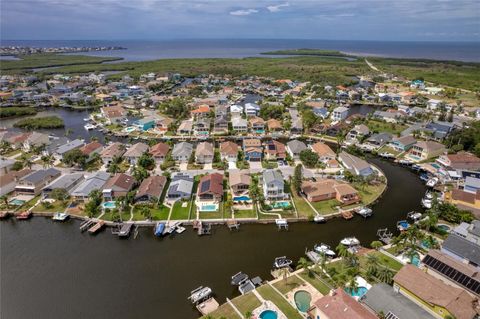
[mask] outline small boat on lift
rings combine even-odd
[[[30,218],[32,214],[32,212],[30,211],[24,211],[16,214],[16,219],[21,220],[25,220]]]
[[[410,225],[406,220],[402,220],[397,222],[397,228],[399,231],[403,231],[407,230],[410,226]]]
[[[58,212],[53,215],[52,220],[57,221],[64,221],[69,218],[69,214],[60,212]]]
[[[357,210],[356,209],[356,213],[365,218],[369,217],[373,215],[373,210],[367,207],[363,207]]]
[[[360,241],[357,238],[353,237],[347,237],[343,239],[339,242],[343,245],[348,247],[360,245]]]
[[[407,218],[415,223],[421,220],[422,216],[422,214],[418,212],[414,211],[412,211],[407,214]]]
[[[292,263],[292,260],[291,260],[285,257],[287,256],[281,256],[283,257],[279,257],[275,258],[274,265],[273,263],[274,268],[278,268],[277,269],[289,267]]]
[[[424,197],[421,201],[421,205],[425,208],[427,209],[431,209],[432,207],[432,200],[425,198]]]
[[[89,131],[90,130],[92,130],[96,128],[96,125],[89,123],[85,125],[84,128]]]
[[[165,228],[165,224],[161,222],[158,222],[155,227],[154,230],[154,235],[158,237],[161,237],[163,234]]]
[[[201,286],[195,289],[196,290],[191,291],[190,296],[187,298],[194,304],[196,304],[208,298],[212,293],[212,289],[208,287],[205,287]]]
[[[325,256],[333,258],[336,255],[334,251],[329,248],[331,247],[325,244],[321,243],[322,244],[316,245],[314,247],[315,252],[319,253],[320,254],[324,254]]]
[[[314,222],[317,223],[324,223],[326,222],[326,218],[320,215],[316,215],[314,218]]]
[[[239,272],[237,273],[231,277],[231,284],[237,286],[241,285],[241,284],[249,279],[249,276],[246,274],[242,272]]]
[[[439,181],[440,180],[436,177],[434,177],[430,179],[426,182],[426,184],[428,187],[432,187],[432,188],[436,186]]]

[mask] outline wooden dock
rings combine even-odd
[[[205,316],[211,313],[217,309],[218,309],[219,305],[219,303],[212,297],[200,303],[196,306],[197,310],[204,316]]]
[[[393,236],[393,233],[389,232],[387,228],[383,228],[385,229],[378,229],[377,232],[377,236],[381,242],[388,245],[391,241]]]
[[[83,232],[90,228],[95,222],[93,220],[87,219],[89,220],[86,220],[81,223],[79,228],[81,232]]]
[[[347,220],[349,220],[353,218],[355,216],[351,213],[353,212],[347,211],[342,211],[342,213],[341,213],[343,218]]]
[[[94,234],[98,232],[101,228],[102,229],[105,224],[105,221],[101,220],[97,222],[94,225],[88,229],[88,231],[90,234]]]
[[[233,219],[229,220],[227,220],[226,224],[229,229],[232,230],[234,230],[232,229],[238,230],[240,226],[240,223],[237,221]]]

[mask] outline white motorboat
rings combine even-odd
[[[412,211],[407,214],[407,218],[411,220],[415,223],[421,220],[422,216],[422,214],[418,212]]]
[[[182,226],[178,226],[176,229],[176,233],[180,233],[179,234],[184,232],[186,229],[186,228]]]
[[[88,123],[90,124],[87,124],[83,127],[87,130],[92,130],[96,128],[96,125],[92,124]]]
[[[314,222],[317,223],[324,223],[326,222],[326,218],[322,216],[318,215],[317,214],[314,218]]]
[[[292,264],[292,260],[286,258],[286,256],[281,256],[283,257],[279,257],[275,258],[275,260],[273,266],[278,269],[288,267]]]
[[[429,187],[435,187],[439,181],[440,180],[436,177],[434,177],[430,179],[426,182],[426,185]]]
[[[346,246],[356,246],[360,244],[360,242],[357,238],[353,237],[346,237],[340,241],[340,243]]]
[[[327,245],[322,243],[319,245],[315,245],[314,248],[315,251],[320,254],[323,254],[329,257],[335,257],[335,255],[336,255],[334,251],[329,248],[331,247]]]
[[[426,192],[425,197],[423,198],[430,200],[434,199],[433,198],[433,193],[431,192]]]
[[[83,120],[86,122],[88,122],[92,119],[88,118],[85,118]]]
[[[359,215],[366,218],[367,217],[371,217],[369,216],[373,215],[373,213],[372,209],[371,209],[367,207],[363,207],[356,211]]]
[[[212,292],[211,288],[201,286],[196,289],[192,291],[191,292],[190,297],[187,298],[191,301],[191,302],[195,304],[204,300],[209,297],[212,293]]]
[[[380,153],[379,156],[380,156],[387,159],[393,158],[395,157],[394,154],[386,152],[382,152],[384,153]]]
[[[69,214],[60,212],[58,212],[54,214],[52,218],[55,221],[65,221],[67,218],[68,220]]]

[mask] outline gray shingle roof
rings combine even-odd
[[[44,191],[50,191],[56,189],[65,189],[67,190],[71,187],[81,179],[83,179],[83,173],[74,173],[72,174],[62,175],[44,188]]]
[[[62,173],[58,170],[53,168],[48,168],[50,169],[35,171],[28,175],[27,175],[20,180],[22,180],[35,184],[43,180],[47,177],[51,177],[54,176],[59,175]]]
[[[470,261],[480,266],[480,246],[470,241],[459,236],[454,234],[450,234],[447,238],[442,245],[442,250],[445,250]]]

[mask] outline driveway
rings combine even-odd
[[[188,168],[188,163],[180,163],[179,166],[179,170],[182,171],[186,171]]]
[[[209,164],[204,164],[204,165],[203,169],[206,170],[211,170],[213,169],[212,164],[213,163],[207,163]]]
[[[228,163],[228,168],[231,169],[237,169],[237,167],[236,162],[230,161]]]
[[[259,160],[259,162],[249,162],[250,171],[253,172],[258,172],[262,170],[263,168],[262,169],[262,164]]]

